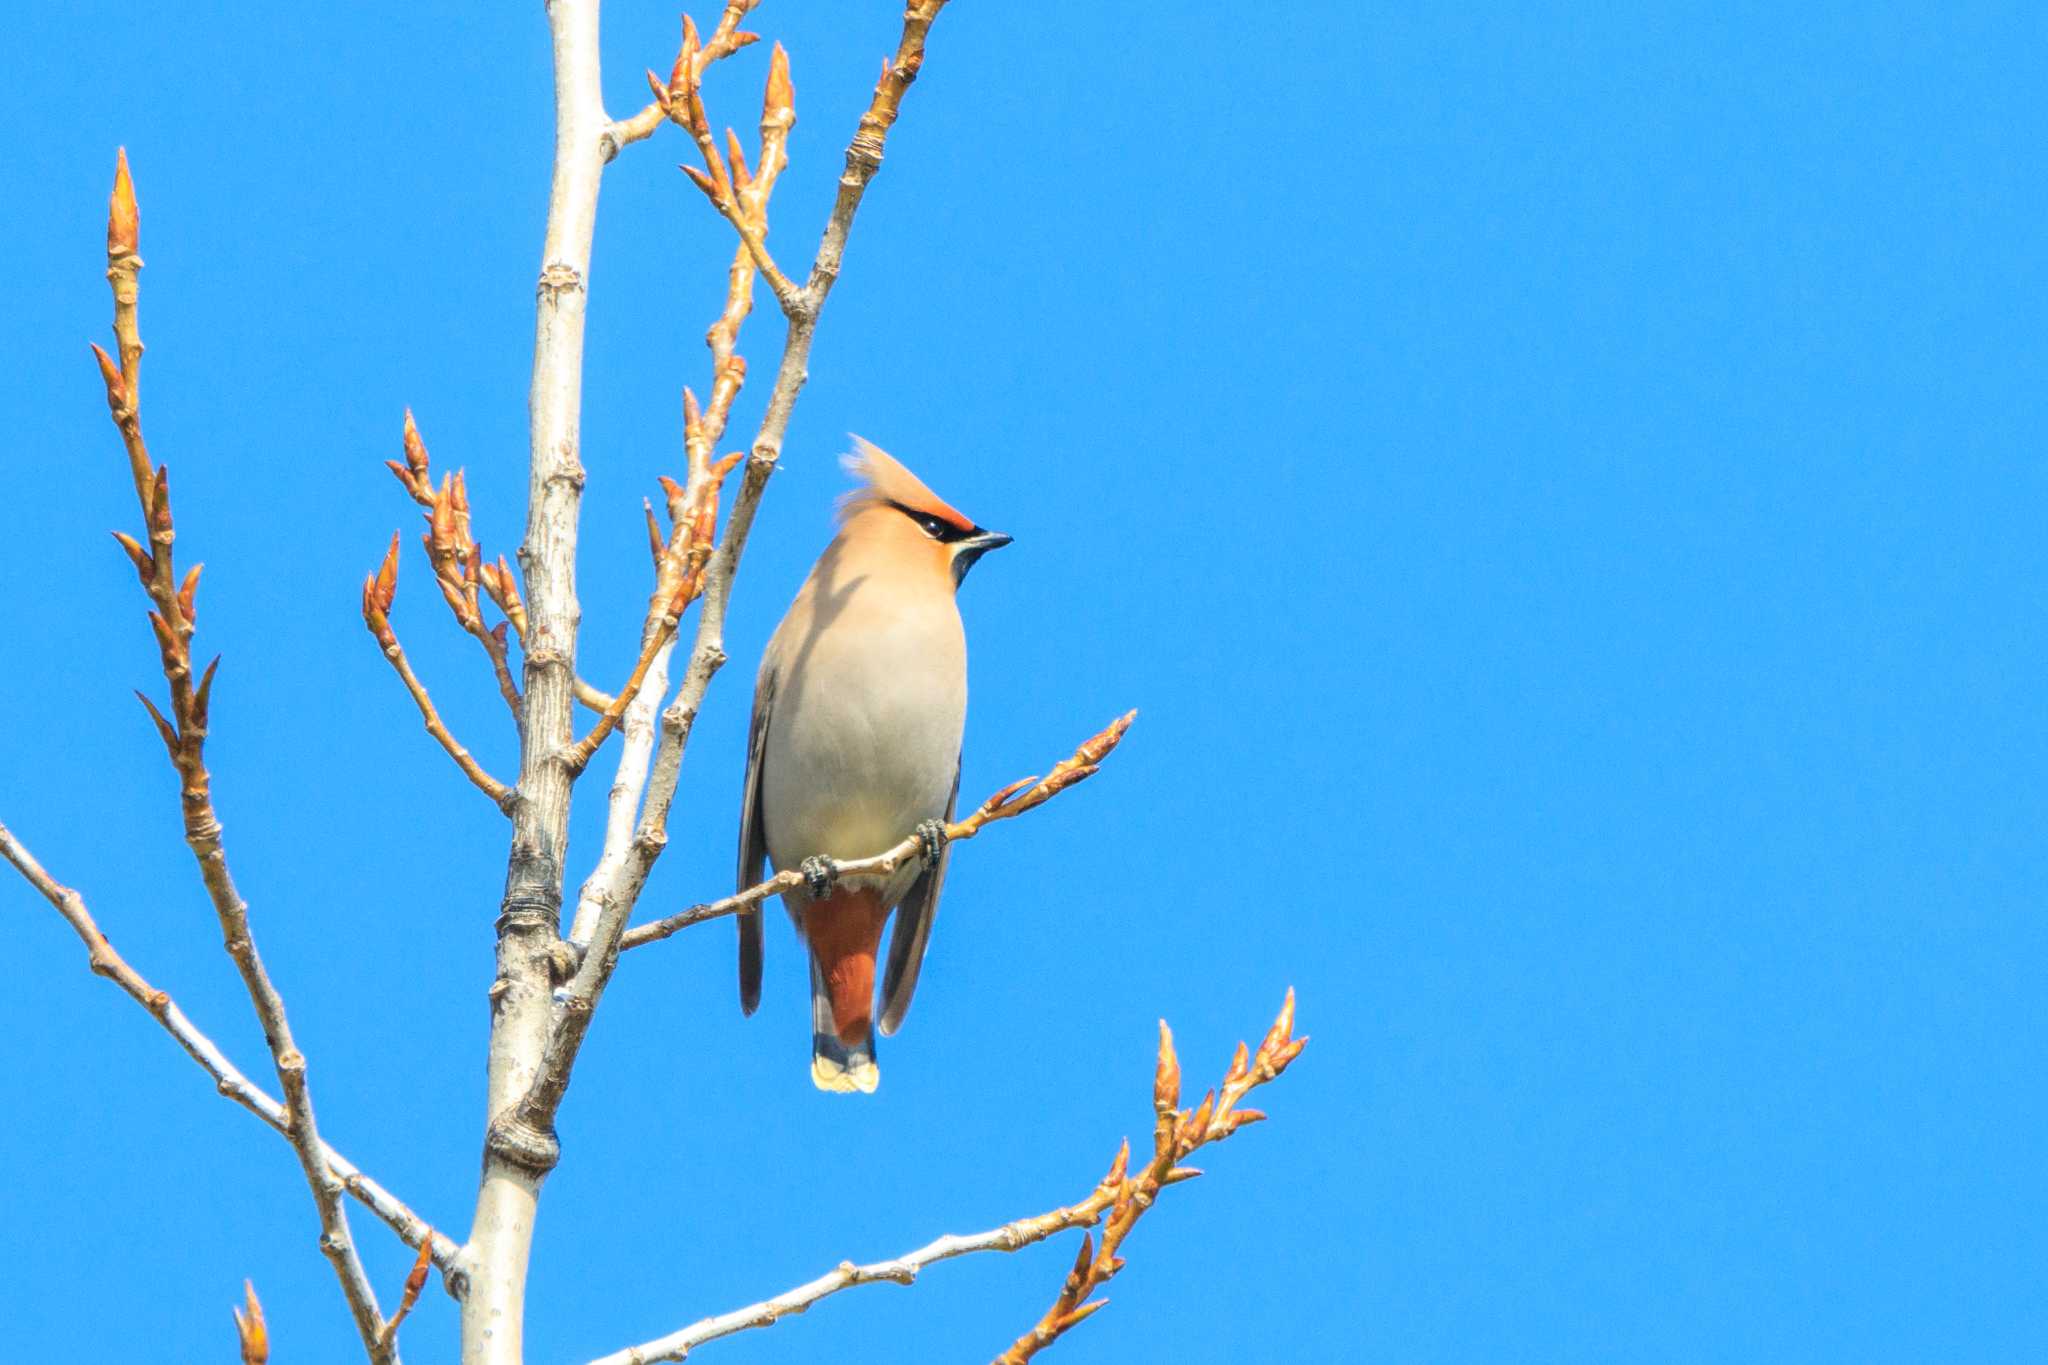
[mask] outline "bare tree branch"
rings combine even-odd
[[[965,819],[947,825],[944,840],[949,843],[971,839],[990,823],[1025,813],[1096,773],[1098,766],[1119,743],[1138,713],[1131,711],[1082,744],[1071,758],[1062,761],[1045,778],[1025,778],[996,792]],[[674,915],[631,928],[620,939],[620,951],[663,940],[692,925],[747,910],[770,898],[803,885],[803,874],[792,868],[720,901],[696,905]],[[828,861],[835,876],[885,876],[925,851],[923,836],[912,832],[889,850],[865,859]]]
[[[0,824],[0,854],[60,913],[87,948],[92,972],[112,982],[154,1018],[193,1061],[211,1076],[219,1093],[246,1109],[278,1133],[289,1138],[289,1115],[282,1104],[248,1079],[184,1013],[169,994],[154,987],[118,953],[100,929],[77,891],[56,881],[4,824]],[[392,1228],[408,1246],[431,1246],[436,1266],[451,1268],[459,1247],[329,1145],[323,1142],[320,1149],[327,1164],[347,1191]]]
[[[366,577],[362,598],[362,618],[416,704],[428,733],[442,746],[464,775],[504,811],[510,813],[514,797],[513,790],[490,774],[454,736],[440,716],[427,691],[414,672],[390,622],[396,591],[400,534],[395,532],[386,556],[377,572]]]
[[[583,472],[579,457],[582,354],[592,236],[602,170],[620,146],[600,93],[597,0],[552,0],[547,8],[555,60],[556,144],[538,299],[530,416],[529,514],[519,557],[525,578],[521,772],[512,811],[514,828],[501,914],[489,1055],[484,1171],[463,1264],[468,1286],[463,1302],[463,1365],[518,1365],[522,1352],[525,1279],[540,1185],[560,1157],[555,1134],[522,1121],[521,1101],[531,1090],[552,1029],[551,995],[567,949],[558,939],[571,786],[590,754],[574,739],[575,653],[580,614],[575,587],[575,558]],[[599,725],[607,730],[620,722],[633,697],[608,698]],[[658,642],[634,672],[643,684],[661,653]]]
[[[810,350],[820,312],[836,279],[851,225],[867,187],[880,168],[886,137],[898,114],[903,95],[921,67],[928,31],[946,0],[915,0],[906,8],[897,53],[885,69],[849,147],[837,194],[806,286],[795,298],[781,301],[787,324],[782,357],[723,538],[707,569],[696,635],[678,694],[666,710],[631,860],[611,890],[628,912],[667,839],[667,824],[688,740],[711,680],[724,664],[723,627],[733,585],[758,504],[779,457],[795,401],[805,381]],[[794,117],[786,60],[771,67],[768,95],[764,105],[762,166],[780,165],[781,148]],[[774,160],[769,152],[771,123],[775,125]]]
[[[315,1121],[304,1056],[295,1046],[282,1001],[263,965],[252,936],[247,911],[230,875],[204,757],[210,690],[218,658],[193,685],[190,644],[196,622],[198,565],[179,582],[172,553],[175,534],[166,467],[153,467],[142,432],[139,411],[139,367],[143,350],[137,318],[139,291],[139,213],[124,151],[110,200],[107,253],[119,363],[94,346],[112,417],[121,435],[148,535],[147,552],[132,538],[119,537],[154,606],[150,616],[172,702],[169,719],[138,692],[155,723],[180,781],[185,833],[232,958],[243,981],[271,1049],[289,1117],[288,1132],[320,1215],[322,1249],[332,1264],[366,1349],[377,1362],[396,1360],[376,1340],[383,1320],[349,1231],[341,1182],[327,1166]]]
[[[423,540],[437,583],[459,626],[477,640],[486,653],[516,725],[520,715],[520,695],[509,670],[504,624],[493,630],[483,623],[479,592],[487,565],[471,532],[466,482],[460,469],[436,487],[431,476],[430,458],[409,408],[404,413],[403,439],[404,461],[385,461],[412,498],[424,508],[429,529]]]
[[[1290,986],[1279,1013],[1254,1054],[1240,1041],[1220,1089],[1210,1091],[1194,1109],[1179,1109],[1181,1074],[1169,1027],[1162,1019],[1154,1089],[1155,1124],[1153,1157],[1137,1174],[1128,1174],[1128,1143],[1111,1168],[1115,1193],[1107,1208],[1099,1252],[1092,1249],[1087,1236],[1057,1298],[1038,1322],[999,1357],[995,1365],[1020,1365],[1106,1304],[1107,1300],[1087,1301],[1089,1295],[1123,1268],[1125,1262],[1116,1253],[1139,1218],[1153,1206],[1162,1188],[1201,1175],[1200,1171],[1179,1164],[1200,1147],[1226,1139],[1242,1128],[1267,1117],[1263,1112],[1236,1107],[1251,1090],[1278,1077],[1306,1046],[1308,1037],[1293,1037],[1295,998]]]
[[[972,1235],[946,1235],[898,1258],[862,1265],[844,1261],[831,1272],[761,1302],[701,1320],[659,1338],[599,1358],[590,1365],[644,1365],[683,1360],[699,1345],[802,1313],[818,1301],[846,1289],[876,1283],[912,1284],[921,1270],[936,1262],[983,1251],[1013,1252],[1073,1227],[1091,1227],[1105,1219],[1102,1253],[1095,1254],[1085,1236],[1081,1257],[1054,1306],[1038,1325],[1000,1358],[999,1365],[1021,1362],[1108,1302],[1081,1303],[1087,1292],[1123,1267],[1114,1253],[1139,1216],[1154,1203],[1161,1189],[1201,1174],[1176,1163],[1204,1144],[1220,1141],[1264,1114],[1234,1108],[1246,1092],[1279,1076],[1308,1040],[1292,1038],[1293,993],[1290,989],[1280,1015],[1252,1059],[1241,1043],[1219,1096],[1214,1091],[1195,1110],[1178,1110],[1179,1070],[1163,1020],[1155,1089],[1155,1158],[1134,1176],[1129,1171],[1129,1142],[1124,1143],[1105,1178],[1083,1200]]]

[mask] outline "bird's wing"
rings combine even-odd
[[[951,851],[950,842],[941,850],[937,864],[920,874],[896,909],[896,921],[891,936],[883,984],[883,1011],[878,1026],[884,1035],[894,1034],[909,1009],[927,947]],[[956,759],[956,774],[944,817],[950,823],[954,817],[961,773]]]
[[[743,891],[761,881],[768,856],[767,839],[761,804],[762,771],[770,718],[779,676],[765,666],[758,680],[752,715],[740,826],[736,890]],[[750,1016],[759,1004],[763,969],[763,931],[761,911],[757,908],[741,912],[737,917],[739,946],[739,983],[743,1013]]]

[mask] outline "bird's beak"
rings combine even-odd
[[[973,535],[955,542],[952,560],[953,575],[956,587],[962,582],[973,565],[982,555],[1012,543],[1012,536],[1001,532],[981,530]]]

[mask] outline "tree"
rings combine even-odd
[[[178,779],[185,837],[271,1053],[280,1095],[268,1094],[111,946],[80,894],[58,880],[2,825],[0,852],[55,906],[88,947],[90,965],[150,1012],[223,1091],[289,1140],[317,1210],[321,1240],[368,1358],[396,1362],[399,1330],[434,1268],[461,1312],[464,1361],[504,1365],[521,1360],[528,1260],[543,1183],[562,1155],[554,1124],[593,1015],[622,953],[758,904],[797,883],[791,872],[717,901],[628,927],[648,875],[663,849],[690,729],[722,664],[725,612],[756,509],[779,457],[824,305],[839,274],[850,231],[945,0],[914,0],[851,144],[818,249],[802,282],[784,273],[770,250],[768,210],[796,112],[787,58],[775,47],[752,160],[736,134],[714,137],[702,84],[713,64],[757,39],[739,26],[760,0],[730,0],[708,35],[684,19],[682,45],[666,81],[650,73],[651,102],[629,118],[612,120],[598,94],[597,0],[552,0],[557,139],[540,284],[532,384],[529,509],[518,574],[502,556],[488,564],[471,532],[468,492],[461,473],[440,475],[409,412],[394,475],[426,515],[425,555],[445,605],[485,654],[520,736],[520,771],[510,783],[488,772],[451,731],[408,659],[394,627],[402,535],[362,587],[362,618],[440,747],[513,826],[497,939],[482,1178],[468,1238],[458,1243],[337,1152],[319,1131],[307,1068],[231,873],[205,753],[218,659],[196,666],[199,566],[179,572],[168,470],[150,454],[141,423],[140,214],[125,153],[119,156],[106,236],[116,348],[93,348],[134,482],[144,534],[115,533],[145,592],[169,698],[163,707],[140,695]],[[579,440],[585,302],[599,183],[613,159],[669,122],[686,131],[703,166],[683,167],[737,236],[724,308],[706,334],[714,365],[706,402],[684,389],[685,478],[662,478],[668,526],[646,511],[655,578],[632,671],[614,694],[578,676],[575,569],[582,475]],[[1097,1187],[1078,1202],[971,1236],[947,1236],[893,1260],[839,1269],[757,1304],[699,1321],[605,1361],[677,1360],[699,1343],[774,1321],[838,1290],[876,1281],[910,1282],[926,1264],[979,1250],[1016,1250],[1073,1227],[1094,1227],[1049,1309],[1001,1358],[1024,1361],[1102,1305],[1089,1295],[1119,1269],[1122,1240],[1164,1187],[1196,1175],[1184,1158],[1262,1116],[1240,1102],[1298,1056],[1290,997],[1256,1052],[1241,1046],[1218,1090],[1185,1108],[1170,1032],[1161,1023],[1152,1154],[1133,1165],[1126,1146]],[[736,347],[761,280],[784,314],[784,341],[762,420],[746,453],[715,456],[748,370]],[[1131,712],[1086,741],[1045,775],[1006,785],[945,832],[955,842],[1036,807],[1094,774],[1133,721]],[[600,855],[565,917],[569,810],[578,779],[615,733],[618,757]],[[389,1313],[366,1274],[347,1214],[352,1197],[419,1253]],[[897,845],[839,870],[883,871],[924,853],[923,836],[908,830]],[[239,1321],[245,1360],[267,1357],[267,1334],[253,1287]],[[695,630],[672,698],[669,677],[684,617],[696,606]],[[728,479],[740,475],[720,530]],[[578,705],[596,718],[577,736]],[[486,600],[503,618],[487,625]]]

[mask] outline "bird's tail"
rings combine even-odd
[[[880,1082],[872,1023],[876,960],[887,910],[877,891],[842,891],[807,908],[804,927],[811,950],[813,1025],[812,1081],[820,1090],[838,1093],[872,1093]]]

